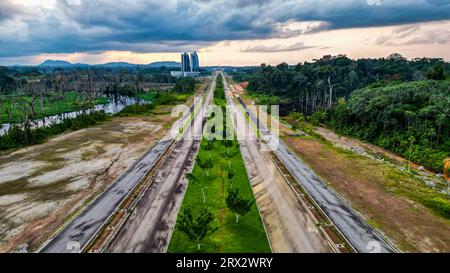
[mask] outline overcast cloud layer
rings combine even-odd
[[[100,52],[111,50],[123,50],[139,52],[174,52],[196,49],[221,40],[237,40],[260,39],[279,37],[283,38],[332,29],[394,25],[450,19],[450,0],[298,0],[294,1],[268,0],[217,0],[163,0],[57,0],[55,5],[50,8],[38,7],[26,7],[13,0],[0,0],[0,57],[28,56],[47,53]],[[298,50],[304,49],[308,46],[299,43],[282,47],[255,47],[243,50],[263,52]],[[389,42],[382,37],[377,42],[382,45]]]

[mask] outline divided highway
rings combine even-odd
[[[198,152],[206,114],[205,108],[212,103],[216,74],[205,99],[196,98],[191,109],[200,109],[192,117],[187,113],[173,125],[174,130],[184,129],[181,139],[174,140],[170,132],[162,139],[146,154],[124,173],[105,191],[101,194],[77,216],[73,219],[42,248],[41,252],[56,253],[81,252],[104,226],[126,197],[145,179],[146,175],[162,157],[168,157],[168,161],[159,172],[158,176],[144,193],[131,215],[101,251],[112,252],[166,252],[187,185],[185,175],[193,166],[195,156]],[[319,233],[314,219],[305,206],[301,204],[272,161],[261,149],[263,145],[254,134],[254,139],[246,140],[240,139],[241,150],[263,220],[274,252],[333,252],[333,246]],[[249,117],[247,121],[243,112],[234,117],[235,127],[238,135],[249,130],[252,125],[258,125],[261,137],[270,147],[275,155],[286,167],[300,185],[313,199],[357,252],[396,252],[395,248],[329,187],[300,159],[281,141],[270,141],[279,139],[270,130],[259,124],[256,116],[250,111],[242,100],[237,99]],[[224,77],[225,91],[227,95],[228,103],[236,108],[239,104],[232,98],[228,84]],[[175,147],[169,156],[168,151],[175,141]]]

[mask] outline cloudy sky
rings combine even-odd
[[[383,57],[393,52],[398,52],[409,58],[418,57],[440,57],[450,60],[450,0],[0,0],[0,65],[23,64],[37,64],[46,59],[64,59],[72,62],[99,63],[114,61],[124,61],[136,63],[147,63],[163,60],[179,60],[179,52],[198,50],[202,65],[257,65],[263,62],[273,64],[284,61],[292,64],[330,54],[345,54],[352,58],[369,57]]]

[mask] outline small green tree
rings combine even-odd
[[[223,140],[222,142],[225,147],[227,148],[227,152],[229,152],[229,147],[230,149],[233,145],[233,141],[231,140]]]
[[[197,163],[200,168],[204,171],[209,178],[209,170],[213,168],[214,167],[214,163],[211,157],[205,159],[199,156],[197,156]]]
[[[230,180],[235,176],[235,172],[234,169],[230,168],[229,168],[227,172],[228,181],[229,180]]]
[[[203,149],[207,151],[208,151],[209,157],[211,157],[211,151],[213,148],[213,147],[215,140],[210,140],[204,139],[201,144]]]
[[[234,169],[230,168],[227,171],[227,177],[231,187],[232,187],[232,180],[235,175],[235,173]]]
[[[239,189],[235,188],[237,189],[231,189],[228,191],[228,195],[226,199],[226,203],[228,208],[235,214],[236,219],[236,223],[238,223],[240,215],[241,216],[243,216],[249,212],[254,201],[245,198],[239,194]]]
[[[228,149],[227,150],[223,155],[227,158],[228,162],[227,161],[228,165],[228,168],[231,168],[231,159],[236,156],[239,152],[239,150],[232,151]]]
[[[203,187],[202,183],[201,182],[194,174],[190,173],[189,173],[185,176],[191,181],[199,184],[202,194],[203,198],[203,202],[205,205],[206,201],[206,193],[205,189],[207,189],[207,187]]]
[[[207,234],[213,231],[211,223],[214,219],[212,212],[207,208],[202,209],[197,217],[194,217],[190,208],[186,208],[180,213],[178,221],[179,226],[179,230],[183,232],[188,236],[189,240],[197,242],[197,249],[200,250],[201,242]]]

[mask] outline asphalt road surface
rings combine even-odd
[[[386,253],[395,252],[395,249],[373,228],[356,212],[339,197],[334,190],[326,186],[323,180],[318,176],[279,139],[273,135],[268,129],[261,125],[259,127],[262,134],[262,138],[268,142],[271,149],[286,166],[296,179],[318,204],[341,232],[358,252],[365,253],[369,252],[380,253]],[[247,108],[242,100],[240,100],[241,104],[249,115],[254,124],[258,124],[257,119],[252,111]]]
[[[42,248],[40,252],[49,253],[61,253],[80,252],[86,244],[88,244],[92,238],[118,206],[121,202],[141,180],[161,155],[165,152],[172,142],[172,136],[170,132],[162,139],[145,155],[136,163],[124,173],[105,191],[78,216],[71,221],[63,230],[54,237]],[[189,113],[186,113],[183,117],[176,122],[173,127],[175,132],[189,119]],[[200,104],[200,97],[195,99],[194,105]],[[190,134],[188,129],[187,134]]]

